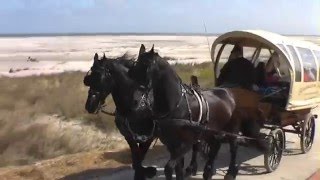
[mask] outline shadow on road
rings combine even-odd
[[[84,171],[76,174],[72,174],[67,176],[63,178],[63,180],[84,179],[106,179],[111,180],[132,179],[133,175],[133,171],[130,166],[131,160],[130,150],[126,150],[118,152],[107,152],[103,154],[103,159],[112,159],[116,161],[124,164],[124,166],[117,168],[109,168],[93,169]],[[237,161],[240,165],[239,170],[239,176],[244,175],[244,176],[259,175],[266,174],[266,170],[263,163],[263,154],[252,147],[246,147],[240,146],[237,156]],[[164,146],[156,146],[150,150],[144,162],[144,166],[154,166],[158,168],[158,172],[156,177],[153,179],[161,180],[165,179],[163,168],[168,160],[169,158],[168,153]],[[212,178],[220,179],[226,174],[230,159],[229,146],[228,144],[224,144],[221,148],[215,162],[215,166],[217,169],[217,174],[219,178],[215,176]],[[198,169],[198,173],[196,177],[189,177],[190,180],[202,179],[203,170],[206,160],[199,155],[198,162],[199,164]],[[302,152],[299,149],[289,148],[285,151],[284,155],[289,156],[299,154]],[[185,166],[189,165],[190,159],[190,151],[185,159]],[[259,157],[259,158],[252,163],[247,161]]]
[[[60,179],[63,180],[81,180],[96,179],[100,177],[107,176],[121,171],[128,170],[132,167],[130,166],[121,166],[123,167],[114,168],[110,168],[92,169],[88,170],[80,172],[80,173],[73,174],[66,176],[63,178]]]

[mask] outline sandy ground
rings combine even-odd
[[[211,61],[208,43],[211,46],[216,37],[212,36],[207,37],[203,36],[106,36],[100,36],[70,36],[48,37],[24,37],[8,38],[0,37],[0,76],[21,76],[57,73],[65,71],[73,71],[78,70],[83,71],[87,71],[91,65],[93,56],[96,51],[102,55],[104,51],[107,56],[119,56],[125,53],[133,55],[137,54],[141,43],[145,44],[147,48],[151,48],[152,44],[155,44],[155,48],[161,56],[169,57],[173,59],[172,63],[178,62],[181,63],[199,63]],[[316,36],[295,36],[290,38],[305,40],[320,44],[320,38]],[[27,62],[28,57],[34,58],[40,62]],[[13,73],[8,73],[10,69],[18,72]]]
[[[186,63],[192,62],[196,62],[200,63],[206,61],[210,61],[210,56],[207,38],[202,36],[61,36],[59,37],[48,37],[0,38],[0,75],[13,76],[7,72],[12,68],[13,70],[20,69],[27,69],[14,74],[14,76],[25,76],[30,74],[53,73],[64,71],[76,70],[87,71],[91,65],[94,53],[98,52],[101,56],[104,52],[107,56],[119,56],[125,53],[135,55],[138,53],[141,43],[145,44],[147,48],[151,48],[152,44],[155,44],[155,49],[163,56],[171,57],[178,61]],[[34,58],[40,62],[27,62],[28,57]],[[208,37],[210,44],[216,37]]]

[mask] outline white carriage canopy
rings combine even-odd
[[[310,42],[295,39],[292,37],[287,37],[274,33],[261,30],[242,30],[240,31],[234,31],[223,34],[216,39],[212,45],[211,52],[211,58],[214,64],[214,76],[216,81],[222,67],[227,60],[232,49],[235,44],[240,45],[243,49],[243,56],[256,65],[260,62],[267,62],[275,51],[279,56],[279,65],[278,69],[281,75],[282,81],[288,82],[290,86],[287,102],[285,108],[287,110],[296,110],[310,108],[314,107],[320,103],[320,47]]]

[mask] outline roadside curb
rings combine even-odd
[[[306,179],[308,180],[320,180],[320,169],[317,170],[317,171],[312,174],[309,178]]]

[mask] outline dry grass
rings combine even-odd
[[[19,78],[0,78],[0,166],[29,164],[38,160],[51,158],[65,154],[69,154],[86,151],[98,148],[108,150],[113,150],[125,146],[124,140],[116,130],[113,117],[101,114],[95,115],[91,115],[86,112],[84,107],[87,96],[87,88],[83,84],[83,78],[85,74],[81,72],[72,72],[55,75],[39,76]],[[176,70],[185,83],[189,83],[189,79],[191,74],[199,76],[199,83],[204,87],[212,87],[212,67],[210,63],[195,65],[172,65]],[[110,106],[114,106],[110,97],[107,102]]]
[[[190,83],[190,77],[191,75],[195,75],[198,76],[198,80],[201,87],[206,88],[212,88],[214,83],[213,72],[213,66],[211,62],[205,62],[207,63],[195,64],[176,64],[172,65],[181,78],[183,82],[188,83]]]
[[[37,160],[50,158],[64,154],[74,153],[88,150],[99,147],[103,147],[112,149],[114,145],[109,141],[114,141],[113,135],[115,131],[113,120],[115,118],[104,115],[90,115],[85,111],[84,106],[87,96],[87,88],[83,85],[82,80],[85,73],[77,72],[46,76],[18,78],[1,78],[0,81],[1,86],[0,91],[0,166],[28,164]],[[87,134],[84,134],[83,128]],[[54,115],[59,116],[54,118]]]

